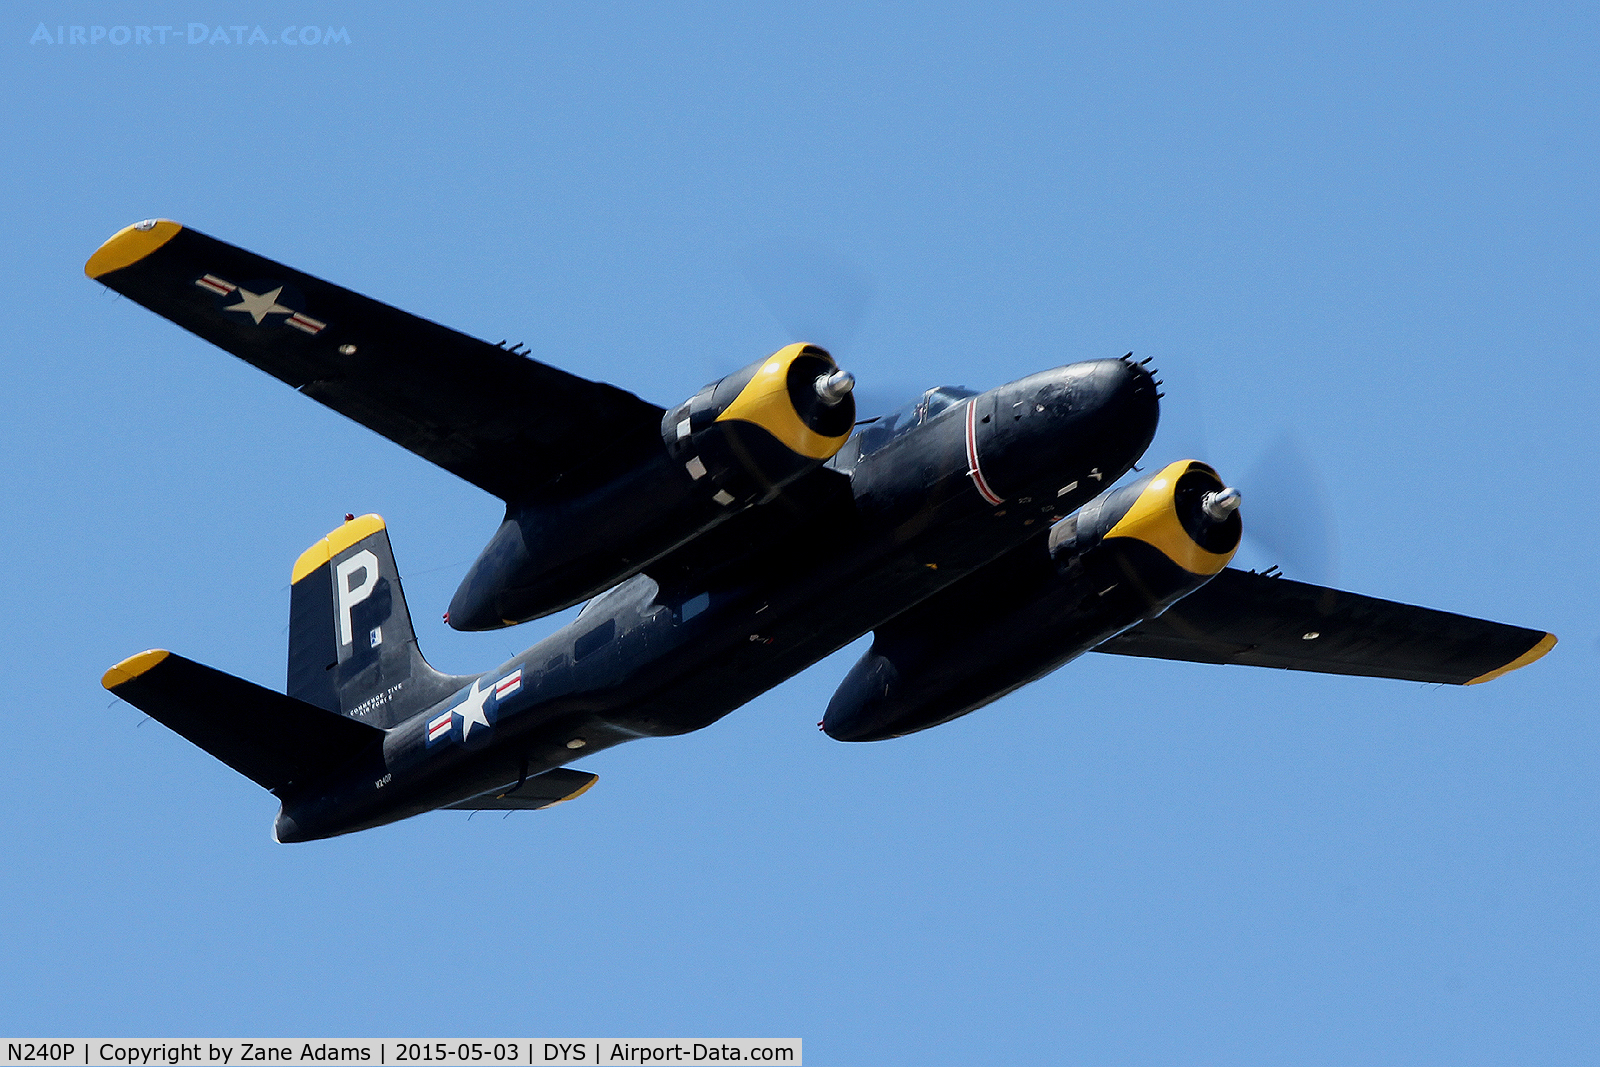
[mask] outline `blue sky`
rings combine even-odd
[[[844,5],[481,5],[407,14],[386,4],[46,3],[14,9],[0,25],[8,372],[0,395],[12,760],[0,783],[0,1030],[10,1034],[800,1036],[812,1063],[1583,1063],[1597,1055],[1596,553],[1597,21],[1592,5]],[[425,653],[443,670],[480,670],[538,639],[550,624],[463,636],[436,620],[499,516],[497,502],[82,277],[82,261],[121,225],[164,215],[481,337],[525,341],[537,358],[669,404],[791,339],[748,278],[785,248],[850,264],[874,294],[854,331],[815,319],[869,397],[941,383],[987,388],[1045,366],[1136,351],[1167,371],[1167,419],[1151,461],[1198,449],[1253,498],[1246,476],[1287,432],[1313,458],[1338,528],[1338,584],[1367,593],[1555,631],[1563,643],[1535,667],[1468,689],[1090,656],[967,719],[899,741],[842,746],[813,727],[859,648],[847,649],[699,734],[620,747],[579,763],[602,778],[578,803],[508,818],[438,814],[327,843],[275,846],[268,794],[99,689],[105,666],[155,645],[280,688],[291,561],[349,511],[386,515]],[[29,43],[38,26],[175,26],[168,45]],[[251,27],[244,43],[189,44],[193,24]],[[346,29],[349,43],[298,44],[304,25]]]

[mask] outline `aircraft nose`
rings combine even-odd
[[[1090,398],[1087,407],[1093,411],[1097,431],[1104,435],[1108,446],[1130,456],[1130,464],[1144,452],[1153,438],[1159,418],[1159,390],[1152,374],[1145,366],[1127,359],[1097,361],[1085,391]]]
[[[1110,431],[1121,429],[1126,435],[1125,441],[1133,443],[1147,428],[1152,436],[1158,415],[1157,387],[1150,371],[1144,365],[1125,359],[1099,360],[1059,369],[1074,380],[1082,412],[1103,424],[1100,429]]]
[[[1026,377],[997,390],[988,441],[980,442],[985,468],[1000,495],[1007,498],[1043,494],[1068,496],[1067,486],[1080,485],[1069,495],[1080,503],[1108,486],[1135,463],[1152,441],[1159,417],[1158,388],[1148,368],[1125,358],[1075,363]]]

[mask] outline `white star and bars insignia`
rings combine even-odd
[[[490,730],[498,716],[497,710],[491,710],[487,703],[492,695],[495,709],[501,702],[522,689],[523,673],[520,667],[485,688],[482,678],[476,679],[460,703],[427,720],[425,726],[425,743],[430,748],[443,740],[452,739],[464,742],[472,735],[474,725]]]
[[[262,293],[251,292],[212,274],[207,274],[195,280],[197,286],[217,295],[225,296],[237,293],[241,297],[238,303],[224,306],[223,310],[241,312],[250,315],[258,325],[270,314],[284,314],[288,316],[284,321],[291,326],[313,336],[320,333],[327,324],[276,302],[284,287],[280,286],[270,291]]]

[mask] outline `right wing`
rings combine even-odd
[[[614,386],[583,379],[332,284],[167,220],[153,220],[123,229],[95,252],[84,269],[91,277],[445,469],[508,501],[577,491],[607,479],[659,448],[662,409]]]
[[[1094,651],[1134,656],[1458,684],[1479,684],[1535,661],[1557,643],[1553,634],[1229,568],[1161,614],[1137,625],[1096,647]]]

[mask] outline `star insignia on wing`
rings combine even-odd
[[[281,285],[261,293],[256,293],[232,283],[214,274],[206,274],[194,281],[196,286],[219,296],[240,295],[239,303],[223,306],[221,310],[242,312],[250,315],[257,326],[262,324],[266,316],[274,313],[287,315],[286,324],[302,332],[313,336],[321,332],[327,324],[291,307],[278,303],[278,299],[287,286]]]
[[[277,299],[284,289],[281,285],[269,292],[259,294],[253,293],[241,287],[235,290],[241,298],[239,303],[225,306],[225,311],[243,312],[251,315],[256,324],[260,324],[268,314],[279,313],[287,315],[294,314],[294,309],[278,304]]]

